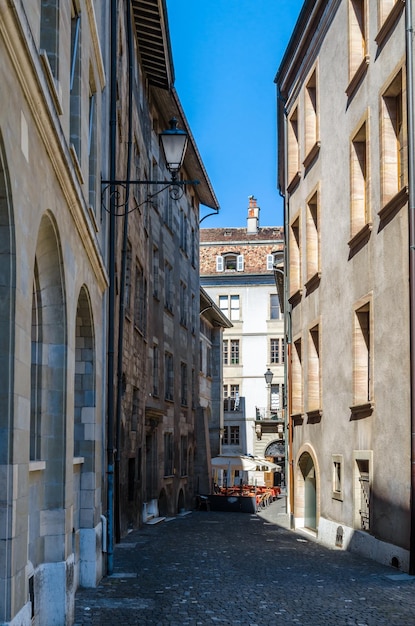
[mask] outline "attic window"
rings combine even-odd
[[[244,271],[244,260],[243,255],[240,255],[232,253],[228,253],[221,256],[216,256],[216,270],[219,272],[225,271],[229,272],[238,271]]]

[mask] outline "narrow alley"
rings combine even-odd
[[[221,624],[248,626],[273,626],[294,624],[298,626],[339,626],[346,625],[367,626],[402,626],[415,624],[415,579],[399,571],[344,551],[327,549],[317,544],[312,537],[288,530],[283,498],[261,513],[255,514],[196,511],[131,533],[115,550],[114,575],[103,579],[97,589],[79,590],[76,596],[76,611],[75,626],[99,625],[186,626]]]

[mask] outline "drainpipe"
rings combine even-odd
[[[116,203],[115,186],[111,184],[110,189],[109,243],[109,261],[108,265],[109,281],[108,321],[107,374],[107,502],[108,516],[107,567],[108,575],[113,574],[113,534],[114,470],[114,332],[115,310],[115,225]],[[111,0],[110,15],[110,118],[109,122],[110,128],[109,149],[110,153],[109,172],[110,181],[116,180],[116,81],[117,59],[117,0]]]
[[[415,366],[414,362],[415,354],[415,218],[414,214],[415,208],[415,183],[414,152],[414,89],[413,66],[413,38],[412,15],[412,0],[407,0],[405,4],[406,26],[406,47],[407,113],[408,123],[408,186],[409,190],[408,203],[409,251],[409,275],[410,297],[410,379],[411,409],[411,481],[410,504],[410,550],[409,573],[415,576]]]
[[[132,146],[132,106],[133,84],[133,55],[132,32],[131,5],[129,0],[126,5],[126,22],[128,57],[128,131],[126,177],[126,189],[124,201],[124,219],[122,243],[121,269],[119,298],[120,308],[118,327],[117,370],[117,387],[115,417],[115,477],[114,502],[115,518],[114,525],[116,542],[121,541],[121,524],[120,477],[121,449],[121,423],[123,384],[123,346],[125,311],[125,294],[127,263],[128,227],[130,189]]]
[[[286,511],[290,517],[290,528],[294,529],[294,490],[292,444],[293,443],[292,432],[292,424],[291,415],[292,411],[291,392],[289,385],[291,385],[292,334],[291,329],[291,308],[288,299],[289,287],[289,201],[286,196],[287,160],[287,112],[285,108],[285,101],[277,85],[277,101],[283,110],[284,174],[284,193],[279,189],[280,196],[283,198],[284,222],[284,336],[286,343],[286,351],[284,373],[284,398],[285,420],[285,447],[286,469],[286,485],[288,480],[288,489]]]

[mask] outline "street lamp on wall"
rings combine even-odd
[[[166,167],[171,175],[171,180],[135,180],[131,179],[121,180],[101,180],[103,197],[108,187],[110,191],[110,201],[115,207],[124,209],[121,213],[116,212],[115,216],[124,216],[127,211],[126,208],[129,200],[129,187],[132,185],[160,186],[162,188],[157,191],[147,195],[144,201],[127,212],[133,211],[138,208],[169,187],[170,198],[177,200],[184,194],[184,186],[189,185],[199,185],[199,180],[179,180],[178,174],[183,165],[188,143],[188,134],[185,130],[178,128],[178,120],[174,117],[169,120],[170,127],[159,134],[161,146],[164,154]],[[126,191],[126,200],[122,200],[121,193],[122,188]],[[106,208],[103,199],[102,206]]]
[[[270,386],[272,382],[273,378],[273,374],[269,367],[267,370],[264,375],[265,380],[267,385]]]
[[[187,148],[188,138],[188,134],[184,130],[177,128],[177,119],[173,117],[169,122],[170,128],[165,130],[160,133],[160,138],[166,161],[166,167],[171,173],[172,177],[172,181],[176,181],[178,173],[182,166]]]

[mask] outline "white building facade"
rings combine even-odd
[[[249,197],[247,228],[201,229],[200,255],[201,283],[212,299],[232,323],[232,328],[225,329],[223,335],[223,381],[224,427],[222,446],[222,453],[238,453],[270,456],[277,462],[284,464],[285,457],[283,424],[284,364],[285,347],[284,338],[284,323],[277,292],[274,271],[275,257],[283,253],[283,233],[280,227],[259,227],[259,209],[255,198]],[[273,375],[271,386],[267,385],[264,375],[269,367]]]

